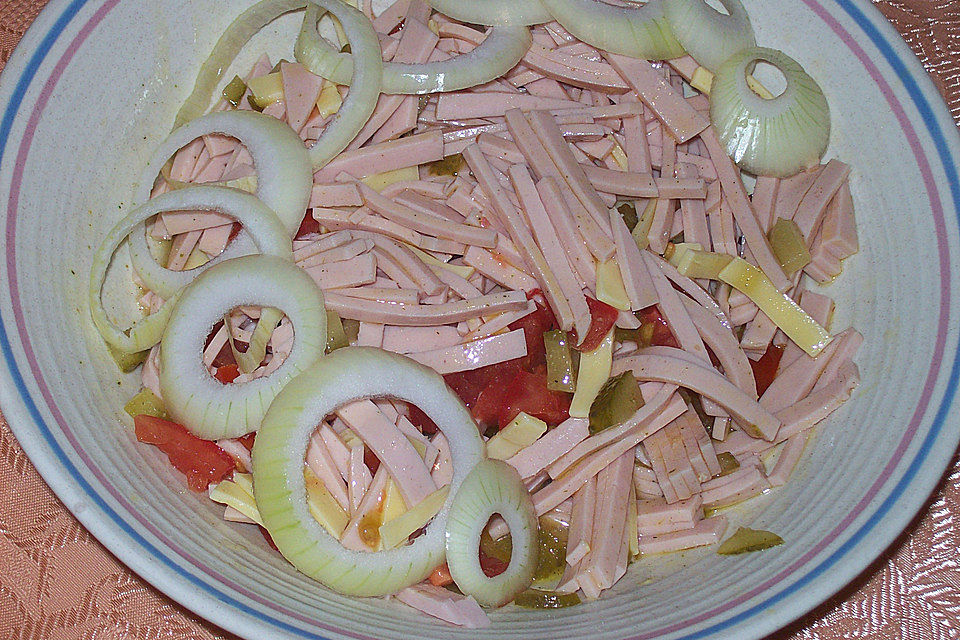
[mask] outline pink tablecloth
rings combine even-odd
[[[0,640],[18,638],[43,640],[184,639],[207,640],[233,638],[165,597],[115,559],[64,508],[40,478],[0,416]],[[801,620],[768,640],[855,638],[921,640],[960,638],[960,564],[957,559],[960,536],[960,460],[956,460],[920,517],[884,555],[847,588]],[[912,46],[944,94],[955,118],[960,122],[960,0],[873,0]],[[46,0],[0,0],[0,69],[11,52]]]

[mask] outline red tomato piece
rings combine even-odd
[[[771,344],[759,360],[748,359],[755,377],[758,395],[762,395],[772,383],[776,376],[784,348]]]
[[[379,468],[381,461],[371,449],[364,447],[364,455],[363,459],[365,464],[373,475],[375,474]]]
[[[495,577],[505,572],[508,568],[509,564],[493,556],[490,556],[484,553],[482,548],[479,553],[479,563],[484,574],[489,578]]]
[[[318,221],[314,219],[312,214],[309,210],[302,220],[295,237],[298,239],[308,234],[320,232],[320,225]]]
[[[587,296],[586,300],[591,314],[591,324],[587,334],[582,344],[576,348],[582,352],[587,352],[595,350],[601,343],[607,334],[615,324],[619,313],[617,309],[605,303]]]
[[[522,370],[516,360],[495,365],[496,369],[493,375],[489,377],[486,384],[479,393],[471,408],[472,416],[483,426],[500,425],[502,417],[508,398],[513,392],[512,386],[513,381]]]
[[[279,550],[272,538],[269,532],[262,526],[258,525],[259,530],[266,541],[271,548],[279,553]]]
[[[435,569],[428,577],[431,584],[442,587],[451,584],[453,581],[448,565],[445,563]]]
[[[655,304],[638,312],[639,318],[643,324],[653,323],[654,327],[653,337],[650,343],[654,346],[665,346],[679,348],[679,343],[673,335],[668,324],[661,314],[659,309]]]
[[[415,426],[425,435],[432,435],[438,432],[438,428],[431,418],[418,407],[411,403],[407,403],[409,411],[408,419]]]
[[[165,453],[173,466],[187,477],[188,484],[192,490],[200,492],[207,489],[210,484],[221,480],[235,467],[233,459],[214,442],[201,439],[190,433],[181,425],[174,422],[146,415],[139,415],[134,418],[135,430],[138,440],[156,446]]]
[[[571,395],[563,392],[548,390],[546,372],[531,372],[520,370],[508,385],[508,398],[501,412],[499,426],[502,429],[522,411],[545,422],[550,426],[556,426],[568,418]]]
[[[557,327],[557,323],[550,309],[537,303],[537,310],[523,317],[508,325],[509,330],[523,329],[527,348],[527,355],[519,360],[523,368],[531,370],[546,363],[545,349],[543,334]]]
[[[248,449],[251,453],[255,442],[256,432],[252,432],[238,439],[241,444]]]
[[[223,384],[228,384],[233,382],[240,374],[239,368],[237,364],[234,363],[221,366],[217,368],[214,377]]]

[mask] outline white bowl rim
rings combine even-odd
[[[124,563],[174,600],[231,632],[250,637],[286,630],[294,637],[325,639],[275,619],[268,619],[224,590],[216,590],[183,570],[151,542],[143,538],[90,487],[53,434],[28,391],[12,350],[5,319],[0,318],[0,405],[9,424],[34,465],[59,498],[87,529]],[[743,611],[684,637],[692,639],[712,636],[734,627],[756,638],[792,622],[840,589],[876,559],[911,521],[939,481],[960,440],[960,422],[954,402],[960,376],[958,345],[945,345],[954,359],[937,408],[926,407],[921,415],[934,415],[930,429],[910,464],[894,486],[890,487],[884,474],[861,504],[864,508],[878,492],[887,497],[852,534],[846,543],[788,586]],[[944,169],[948,186],[926,184],[945,214],[957,213],[960,196],[960,135],[936,88],[905,42],[876,8],[851,0],[824,0],[837,6],[880,54],[902,84],[934,144],[917,143]],[[11,128],[18,115],[23,95],[37,78],[37,72],[56,42],[79,15],[97,7],[94,17],[103,15],[121,0],[52,0],[36,19],[9,60],[0,81],[0,162],[7,152]],[[941,273],[946,301],[940,306],[942,316],[959,289],[956,277]],[[802,0],[837,30],[845,30],[817,0]],[[675,634],[680,629],[664,628],[655,634]],[[852,517],[835,530],[848,534],[842,527],[852,524]],[[932,385],[938,372],[931,371],[927,386]],[[790,597],[790,607],[774,605]],[[904,116],[901,123],[910,128],[914,125]],[[906,435],[899,451],[911,441]],[[646,633],[635,640],[653,637]],[[2,312],[9,308],[4,298]]]

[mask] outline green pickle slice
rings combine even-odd
[[[644,403],[639,384],[631,371],[627,371],[607,381],[599,392],[591,407],[589,414],[589,428],[591,433],[597,433],[611,427],[618,426],[628,420]]]
[[[544,333],[543,338],[546,352],[547,374],[547,388],[552,391],[559,391],[572,393],[576,392],[576,370],[573,353],[566,333],[559,330],[552,330]]]
[[[740,527],[733,535],[721,544],[716,553],[722,555],[733,555],[764,550],[784,544],[784,540],[776,534],[765,530],[757,530]]]

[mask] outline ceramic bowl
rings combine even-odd
[[[902,40],[870,4],[853,0],[746,0],[760,43],[780,48],[797,58],[821,84],[831,104],[833,124],[829,154],[850,163],[862,251],[846,262],[843,276],[827,290],[839,302],[833,329],[854,325],[867,339],[857,358],[864,381],[849,402],[820,428],[792,482],[735,513],[737,519],[781,534],[787,544],[761,553],[722,558],[709,550],[676,557],[643,559],[601,600],[553,613],[507,607],[491,614],[493,625],[482,632],[456,629],[387,600],[345,598],[302,576],[266,546],[258,531],[222,521],[222,508],[189,490],[158,451],[137,443],[120,407],[138,387],[138,376],[120,376],[92,329],[85,297],[92,251],[123,211],[146,157],[171,128],[173,114],[192,85],[194,73],[220,33],[248,3],[211,0],[52,0],[24,38],[0,79],[0,207],[5,235],[5,259],[0,264],[0,397],[4,414],[34,464],[64,503],[107,548],[160,590],[205,618],[244,638],[610,638],[758,638],[809,611],[863,570],[901,532],[932,490],[959,442],[956,406],[960,248],[958,221],[960,137],[934,86]],[[289,56],[297,17],[267,27],[251,47]]]

